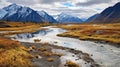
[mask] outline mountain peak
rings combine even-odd
[[[22,6],[15,4],[17,3],[12,3],[14,4],[10,4],[9,6],[6,7],[20,7]]]
[[[15,11],[22,7],[22,6],[17,5],[17,4],[14,3],[8,6],[3,8],[4,10],[8,11],[13,10],[11,11]]]
[[[19,6],[15,3],[13,3],[9,6]]]

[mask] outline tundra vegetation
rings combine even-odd
[[[113,23],[109,24],[80,24],[66,25],[58,25],[58,27],[60,27],[69,31],[66,32],[61,34],[58,34],[58,36],[67,37],[77,38],[81,40],[87,40],[102,41],[112,43],[119,45],[120,43],[120,23]]]
[[[22,67],[20,66],[25,67],[32,67],[31,63],[29,59],[31,58],[31,55],[30,54],[26,52],[26,48],[22,46],[20,42],[16,41],[13,41],[7,38],[1,37],[0,38],[0,67]]]

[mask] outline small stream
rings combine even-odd
[[[84,41],[72,38],[63,37],[59,37],[55,35],[62,33],[67,31],[60,28],[44,27],[45,28],[49,28],[46,30],[40,30],[33,33],[28,33],[15,35],[11,36],[11,39],[15,40],[13,39],[15,39],[22,42],[32,42],[33,44],[35,38],[36,39],[41,39],[40,43],[41,42],[50,42],[48,43],[60,46],[72,48],[76,50],[80,50],[91,55],[93,55],[92,58],[99,64],[103,66],[101,67],[120,67],[120,48],[118,48],[113,46],[107,45],[109,44],[104,44],[96,43],[89,41]],[[58,43],[55,43],[56,42]]]

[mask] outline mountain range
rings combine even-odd
[[[0,9],[0,20],[7,21],[12,21],[27,22],[49,22],[56,23],[57,21],[51,16],[44,11],[36,11],[28,7],[24,7],[14,4],[12,4],[8,6],[3,8],[4,9]]]
[[[69,14],[63,12],[59,14],[54,17],[50,15],[46,12],[42,10],[43,11],[36,11],[28,7],[22,6],[16,4],[12,4],[8,6],[1,9],[0,10],[0,21],[9,21],[24,22],[35,22],[39,23],[42,22],[57,23],[82,23],[86,22],[101,23],[105,23],[116,22],[120,22],[120,2],[119,2],[113,6],[107,8],[100,13],[98,14],[96,14],[90,17],[85,21],[82,21],[79,17],[73,16]]]
[[[42,10],[43,11],[36,11],[28,7],[26,7],[20,6],[16,4],[12,4],[8,6],[3,8],[4,9],[0,9],[0,20],[3,21],[9,21],[24,22],[37,22],[38,23],[43,22],[58,23],[65,23],[63,22],[67,23],[71,22],[71,23],[75,22],[73,23],[78,22],[76,23],[81,22],[83,21],[81,20],[77,17],[75,17],[71,15],[65,14],[65,12],[63,16],[62,12],[60,15],[57,15],[58,18],[56,19],[52,18],[54,17],[50,15],[46,12]]]

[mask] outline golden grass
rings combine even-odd
[[[0,48],[8,49],[9,48],[15,48],[20,46],[20,43],[18,41],[14,41],[10,40],[7,38],[0,37]]]
[[[31,56],[31,55],[26,52],[26,48],[25,48],[22,46],[21,45],[19,42],[10,40],[6,38],[0,38],[0,67],[31,67],[32,65],[29,59]]]
[[[58,27],[60,27],[68,30],[69,31],[62,34],[58,34],[58,36],[68,37],[79,38],[77,39],[88,40],[99,40],[108,42],[115,43],[119,44],[120,42],[120,23],[116,23],[112,24],[76,24],[72,25],[68,26],[70,25],[66,26],[68,25],[62,25]]]
[[[52,58],[47,58],[47,61],[51,62],[55,60]]]
[[[4,24],[11,26],[9,27],[0,28],[0,31],[14,31],[27,29],[29,30],[29,28],[33,27],[34,28],[35,27],[36,28],[41,26],[38,24],[32,23],[28,23],[16,22],[4,22]]]
[[[38,51],[46,51],[48,50],[44,47],[40,47],[39,49],[38,47]]]
[[[48,23],[40,23],[42,24],[28,22],[25,23],[21,22],[1,22],[0,25],[0,31],[5,31],[5,33],[0,33],[0,35],[11,35],[16,34],[25,33],[34,32],[41,29],[40,27],[52,25]],[[6,25],[5,26],[5,27],[2,26]],[[7,26],[9,27],[6,27]]]
[[[40,42],[42,40],[38,39],[34,39],[34,42]]]
[[[54,54],[54,55],[59,57],[63,56],[63,54],[55,53]]]
[[[65,65],[69,67],[81,67],[79,65],[71,61],[67,61]]]
[[[43,54],[45,56],[50,56],[54,54],[52,52],[44,51]]]
[[[47,42],[42,43],[45,45],[49,45],[49,43]]]
[[[20,48],[15,48],[17,49],[10,49],[0,53],[0,67],[8,67],[6,66],[13,67],[31,67],[31,64],[28,58],[31,56],[25,51]],[[3,50],[4,50],[4,49],[3,48]],[[1,49],[1,51],[2,51],[2,50]]]

